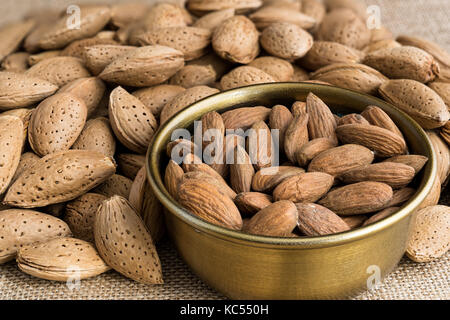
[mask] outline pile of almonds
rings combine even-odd
[[[70,27],[67,14],[48,10],[31,14],[23,20],[0,27],[0,264],[16,259],[20,269],[33,276],[63,282],[77,274],[81,279],[98,275],[112,268],[129,278],[147,284],[163,283],[162,272],[155,245],[164,234],[162,208],[145,180],[144,155],[156,130],[174,114],[201,99],[224,90],[257,83],[306,81],[333,85],[379,96],[411,115],[428,133],[438,156],[439,178],[418,217],[418,222],[407,253],[415,261],[430,261],[448,251],[449,207],[436,206],[450,170],[450,123],[450,55],[436,44],[418,38],[403,36],[396,38],[385,27],[369,30],[365,24],[365,9],[358,0],[219,0],[188,0],[185,7],[169,3],[159,3],[151,6],[141,3],[81,6],[81,28]],[[239,207],[222,222],[234,229],[241,229],[240,212],[251,218],[243,224],[247,232],[262,234],[283,230],[289,237],[296,224],[304,235],[327,234],[347,230],[390,214],[414,193],[408,184],[427,159],[408,154],[401,132],[379,108],[369,106],[363,115],[348,115],[338,119],[317,97],[311,95],[306,103],[298,102],[289,109],[284,106],[243,108],[230,113],[205,115],[204,120],[213,128],[221,121],[225,128],[283,128],[282,147],[290,165],[283,165],[276,175],[261,175],[267,164],[237,166],[185,164],[182,169],[170,161],[166,178],[170,191],[181,189],[177,198],[189,211],[196,211],[194,199],[202,200],[205,185],[226,212]],[[343,193],[353,195],[353,207],[341,202]],[[212,212],[208,206],[195,213],[205,218]],[[346,169],[330,165],[330,159],[340,159]],[[246,149],[237,147],[237,156],[246,159]],[[318,185],[317,190],[295,189],[305,185]],[[275,219],[270,219],[274,212],[284,213]],[[363,222],[366,213],[376,213],[369,218]],[[364,185],[353,190],[355,183]],[[336,183],[347,184],[340,189]],[[379,170],[384,174],[380,183]]]

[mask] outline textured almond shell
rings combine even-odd
[[[314,18],[307,15],[303,13],[298,10],[293,10],[285,7],[281,7],[276,4],[272,4],[263,7],[248,16],[254,22],[257,27],[261,30],[269,26],[274,23],[281,22],[285,22],[295,24],[304,29],[309,29],[315,26],[316,22]]]
[[[43,213],[29,210],[13,209],[0,211],[0,240],[0,264],[7,262],[14,259],[18,249],[25,245],[37,242],[47,241],[51,239],[62,237],[66,237],[71,235],[70,229],[65,222],[59,219]]]
[[[60,93],[52,96],[41,102],[32,115],[29,126],[28,137],[30,145],[37,155],[44,156],[53,153],[70,149],[79,136],[83,129],[87,118],[87,109],[85,103],[80,99],[69,93]]]
[[[177,85],[170,85],[164,84],[153,87],[140,89],[132,93],[138,99],[151,111],[154,116],[158,118],[164,106],[174,98],[181,93],[186,89]]]
[[[220,84],[222,90],[227,90],[250,85],[255,84],[268,83],[277,82],[274,78],[262,70],[254,67],[248,66],[241,66],[234,69],[230,72],[222,77]]]
[[[195,22],[193,25],[194,27],[208,29],[208,30],[213,31],[226,20],[234,16],[235,12],[234,8],[229,8],[227,9],[226,9],[214,11],[201,17],[197,20]]]
[[[50,82],[41,79],[37,77],[33,77],[28,75],[8,72],[0,71],[0,110],[4,110],[27,107],[39,102],[57,91],[58,87]]]
[[[112,128],[118,140],[131,150],[142,154],[146,152],[152,138],[158,126],[155,118],[151,112],[146,107],[146,106],[135,97],[130,94],[121,87],[118,87],[112,91],[109,106],[109,116]]]
[[[161,265],[154,243],[144,223],[126,199],[116,196],[103,202],[97,213],[94,226],[95,243],[100,255],[106,263],[120,273],[129,278],[138,282],[146,284],[163,284]]]
[[[152,86],[162,83],[168,79],[184,66],[184,57],[182,52],[168,47],[157,45],[137,48],[126,53],[120,56],[108,65],[99,76],[103,80],[127,86],[142,87]]]
[[[135,177],[138,171],[144,166],[145,162],[145,157],[146,156],[142,155],[127,153],[119,153],[121,154],[117,154],[116,158],[118,166],[119,171],[125,176],[133,180],[134,180]]]
[[[112,159],[95,152],[76,150],[70,150],[51,154],[42,158],[33,166],[24,171],[22,174],[9,189],[5,197],[4,202],[10,205],[26,208],[42,207],[53,204],[69,201],[74,199],[100,184],[115,172],[115,164]]]
[[[427,129],[433,129],[443,126],[450,118],[450,114],[447,107],[441,97],[433,90],[423,84],[413,80],[401,79],[403,80],[390,80],[381,85],[379,89],[380,94],[386,101],[390,102],[400,109],[406,112],[424,128]]]
[[[72,146],[72,149],[95,151],[103,154],[106,156],[114,157],[116,146],[116,142],[108,119],[104,118],[97,118],[87,121],[85,126],[78,138]]]
[[[232,62],[238,63],[247,64],[254,60],[259,55],[259,33],[251,20],[244,16],[235,16],[226,20],[215,29],[212,39],[212,46],[216,53],[223,58]]]
[[[0,62],[8,55],[15,51],[19,46],[22,41],[32,29],[35,25],[35,21],[31,20],[22,21],[5,25],[0,28],[0,40],[1,38],[0,47]]]
[[[5,192],[13,178],[20,160],[23,144],[23,123],[18,117],[10,116],[0,116],[0,196]]]
[[[76,278],[80,280],[97,276],[111,269],[101,258],[92,244],[85,241],[73,238],[58,238],[43,243],[35,244],[24,247],[19,250],[17,260],[19,269],[24,272],[38,278],[49,280],[62,281],[69,281]]]
[[[97,45],[88,47],[85,49],[84,56],[86,67],[90,70],[93,75],[97,75],[101,73],[108,65],[118,58],[137,48],[132,46],[114,45],[108,44],[106,45]]]

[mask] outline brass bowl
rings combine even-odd
[[[420,126],[404,113],[382,100],[363,94],[330,86],[302,83],[278,83],[257,85],[236,89],[214,95],[196,103],[177,114],[157,131],[147,156],[147,172],[152,189],[166,209],[166,222],[169,233],[182,258],[203,281],[229,298],[238,299],[328,299],[345,298],[366,289],[393,270],[405,252],[408,235],[416,210],[429,193],[437,172],[437,164],[430,141]],[[188,128],[205,113],[212,111],[222,112],[237,107],[263,105],[270,107],[276,104],[290,105],[297,100],[304,100],[309,92],[316,94],[336,113],[362,112],[367,105],[375,105],[387,112],[402,131],[411,151],[428,157],[429,161],[418,180],[416,194],[397,213],[374,224],[347,232],[320,237],[284,238],[257,236],[230,230],[205,222],[181,208],[170,196],[163,183],[164,170],[168,160],[165,151],[173,130],[179,128]]]

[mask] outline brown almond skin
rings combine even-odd
[[[245,130],[251,127],[255,123],[259,121],[266,121],[270,117],[271,109],[266,107],[258,106],[254,107],[249,107],[239,108],[232,110],[224,112],[222,116],[226,129],[241,129]]]
[[[65,208],[65,213],[64,220],[67,224],[75,237],[90,242],[94,243],[94,226],[95,216],[99,207],[103,201],[107,200],[107,197],[103,195],[95,193],[87,193],[72,201],[68,202]]]
[[[301,101],[297,101],[295,102],[294,102],[291,108],[291,111],[294,117],[294,118],[300,116],[304,116],[307,114],[306,107],[307,109],[306,102]]]
[[[247,222],[243,231],[244,232],[252,234],[279,237],[284,237],[291,234],[297,223],[298,216],[297,209],[294,203],[290,201],[283,200],[274,203],[261,210],[257,213]]]
[[[232,189],[237,193],[248,192],[251,190],[251,186],[253,177],[255,173],[251,159],[243,147],[237,146],[234,152],[234,163],[230,165],[230,181]]]
[[[172,160],[170,160],[166,168],[164,177],[165,185],[170,195],[176,200],[178,196],[177,191],[179,182],[180,183],[184,173],[183,169],[177,164]]]
[[[301,232],[308,236],[318,236],[343,232],[350,230],[350,227],[345,223],[343,219],[330,210],[320,205],[312,203],[295,203],[298,211],[298,226]]]
[[[76,198],[97,186],[114,174],[116,168],[113,159],[95,152],[78,150],[70,150],[51,154],[42,158],[36,162],[36,164],[26,170],[22,174],[9,189],[5,197],[4,202],[9,205],[24,208],[28,208],[43,207],[52,204],[60,203],[72,200]]]
[[[225,147],[225,127],[223,119],[219,113],[214,111],[203,115],[201,119],[202,123],[203,143],[203,149],[204,155],[208,157],[207,163],[222,176],[225,177],[229,174],[229,166],[227,165],[224,151]]]
[[[410,166],[414,168],[416,174],[419,173],[428,161],[428,158],[424,156],[420,155],[399,155],[401,156],[396,156],[386,159],[385,162],[389,162],[400,163]]]
[[[393,188],[399,188],[404,187],[411,182],[415,175],[415,170],[410,166],[400,163],[386,162],[382,162],[360,167],[345,172],[338,177],[342,181],[347,184],[366,181],[376,181],[385,183],[389,185]]]
[[[58,87],[52,83],[41,79],[37,77],[34,77],[24,74],[15,73],[0,71],[0,111],[28,107],[43,100],[47,97],[55,93],[58,89]]]
[[[272,196],[264,193],[256,192],[244,192],[239,194],[235,197],[234,201],[236,205],[239,209],[242,214],[246,214],[251,215],[255,214],[259,211],[268,206],[272,204]]]
[[[214,176],[205,171],[190,171],[182,174],[181,178],[177,185],[177,190],[179,184],[184,182],[188,180],[196,180],[205,182],[215,186],[218,190],[220,192],[225,195],[230,197],[231,199],[235,199],[236,195],[237,195],[235,191],[222,179],[220,179],[216,176]]]
[[[360,114],[372,125],[379,126],[379,127],[387,129],[397,134],[401,137],[403,137],[403,134],[397,126],[389,116],[380,108],[376,106],[369,106]]]
[[[182,52],[186,61],[196,59],[206,54],[206,48],[211,44],[211,31],[207,29],[192,27],[171,27],[167,28],[150,29],[137,37],[137,43],[142,46],[149,46],[158,45],[167,46]]]
[[[142,102],[152,113],[158,119],[164,106],[174,98],[178,95],[185,91],[185,88],[181,87],[177,85],[171,85],[164,84],[148,88],[144,88],[133,92],[132,94]]]
[[[251,130],[248,138],[247,149],[251,158],[251,162],[254,164],[256,169],[259,170],[263,168],[270,167],[272,166],[272,162],[274,158],[273,149],[276,148],[275,142],[272,137],[270,129],[264,121],[259,121],[252,125]]]
[[[112,129],[119,141],[132,151],[142,154],[146,152],[154,133],[157,129],[158,125],[156,120],[152,113],[148,110],[144,104],[121,87],[120,86],[112,91],[109,104],[109,116]]]
[[[318,40],[337,42],[357,49],[361,49],[368,45],[371,39],[371,31],[367,28],[366,23],[351,10],[347,9],[336,9],[326,15],[323,20],[321,25],[318,30],[317,35]]]
[[[350,229],[354,229],[362,226],[364,222],[368,219],[365,215],[357,215],[353,216],[344,216],[340,218],[348,225]]]
[[[309,138],[311,139],[324,138],[328,138],[333,141],[337,142],[337,138],[335,132],[337,126],[336,121],[331,111],[325,103],[318,97],[312,93],[309,93],[307,98],[306,105],[306,110],[309,116],[308,126]]]
[[[89,72],[85,67],[80,59],[72,57],[65,57],[60,56],[51,58],[41,61],[27,70],[25,74],[32,77],[36,77],[54,84],[59,87],[61,87],[77,79],[89,77],[91,76]]]
[[[374,151],[377,156],[382,157],[390,157],[403,154],[406,152],[406,143],[404,139],[396,134],[386,129],[371,125],[357,124],[350,124],[337,127],[336,132],[339,139],[342,143],[359,144],[369,149]]]
[[[406,254],[411,260],[418,262],[430,262],[444,255],[449,250],[450,246],[449,230],[450,228],[450,208],[447,206],[438,205],[440,206],[432,206],[422,209],[417,212],[415,223],[409,239]]]
[[[296,163],[301,167],[305,167],[309,164],[311,160],[324,151],[328,150],[332,148],[337,147],[337,141],[333,141],[327,138],[317,138],[310,141],[302,146],[295,154]]]
[[[254,67],[248,66],[241,66],[234,69],[227,74],[222,77],[220,84],[222,90],[228,90],[236,88],[256,84],[277,82],[274,78],[262,70]]]
[[[374,159],[374,154],[368,148],[358,145],[352,144],[348,144],[326,150],[319,154],[314,158],[313,158],[308,167],[308,172],[324,172],[336,177],[339,176],[345,172],[362,166],[371,164]]]
[[[179,185],[178,192],[178,201],[185,209],[202,219],[211,223],[225,227],[229,229],[240,230],[242,226],[242,219],[236,206],[229,197],[219,192],[217,188],[210,184],[196,180],[189,180]]]
[[[313,172],[309,173],[303,173],[286,179],[282,182],[274,189],[273,194],[274,201],[285,200],[289,200],[295,202],[315,202],[324,196],[329,191],[333,184],[334,180],[333,176],[325,173],[317,172]]]
[[[260,51],[259,46],[259,33],[251,20],[244,16],[234,16],[226,20],[215,29],[212,39],[212,45],[215,52],[222,58],[235,63],[247,64],[254,60],[258,55]]]
[[[160,84],[167,80],[184,66],[184,56],[182,52],[168,47],[156,45],[137,48],[126,53],[116,59],[107,66],[99,76],[104,81],[116,83],[120,85],[138,87],[146,87]]]
[[[292,163],[295,163],[295,155],[298,150],[309,141],[308,125],[309,119],[309,114],[304,114],[294,118],[286,129],[284,143],[284,150],[287,157]]]
[[[275,79],[280,82],[287,82],[291,80],[294,75],[294,68],[290,62],[276,57],[266,56],[262,56],[264,57],[259,57],[252,61],[249,66],[255,67],[262,70],[271,76]]]
[[[416,192],[416,190],[412,188],[408,187],[403,187],[405,188],[398,189],[393,191],[393,197],[390,202],[385,206],[387,207],[397,207],[403,204],[412,198]]]
[[[293,116],[289,109],[282,105],[275,105],[272,109],[269,118],[269,125],[272,130],[279,129],[279,145],[284,147],[284,139],[287,128],[292,121],[293,120]]]
[[[23,123],[18,117],[10,116],[0,116],[0,194],[1,195],[6,191],[12,180],[19,165],[23,145],[23,141],[22,137],[23,133]]]
[[[369,213],[377,211],[384,208],[387,203],[392,199],[393,195],[392,188],[386,184],[378,182],[361,182],[341,187],[330,192],[321,200],[318,203],[327,208],[340,215],[352,215]]]
[[[107,264],[123,275],[141,283],[148,284],[163,284],[161,266],[160,261],[153,241],[144,223],[138,214],[126,199],[116,196],[103,202],[97,213],[94,225],[95,244],[100,255]]]
[[[402,46],[402,47],[382,49],[368,54],[362,62],[378,70],[391,79],[410,79],[425,83],[429,82],[435,79],[437,74],[439,74],[439,64],[434,60],[433,56],[418,48],[407,46]]]
[[[389,80],[379,87],[379,92],[384,99],[410,115],[415,120],[425,129],[432,129],[442,127],[450,118],[450,114],[447,107],[441,97],[436,92],[425,85],[419,82],[412,80],[400,79],[402,80]]]
[[[304,169],[292,166],[280,166],[278,167],[274,167],[264,168],[256,172],[253,178],[252,183],[252,189],[256,191],[265,192],[270,192],[278,185],[283,181],[288,178],[299,174],[304,173]]]
[[[357,123],[360,124],[364,124],[368,125],[370,124],[362,115],[354,113],[350,114],[349,114],[342,117],[337,122],[337,126],[339,126],[349,124],[353,124]]]
[[[19,248],[32,243],[45,241],[56,238],[70,236],[71,232],[67,224],[63,221],[47,214],[30,210],[14,209],[0,211],[0,233],[3,237],[0,237],[0,265],[14,259]]]
[[[350,47],[341,44],[337,42],[323,41],[315,41],[312,47],[304,57],[299,61],[300,65],[309,70],[314,71],[331,64],[338,63],[360,63],[362,58],[364,54],[360,51]]]
[[[28,138],[30,145],[36,154],[43,156],[53,153],[70,149],[81,133],[85,125],[87,116],[87,110],[85,102],[71,93],[60,93],[52,96],[41,102],[33,113],[30,122],[28,132]]]
[[[281,22],[276,22],[264,29],[261,35],[260,40],[261,46],[269,53],[274,56],[291,61],[301,58],[310,50],[313,44],[313,39],[310,34],[297,25],[291,23]]]
[[[361,92],[373,95],[376,95],[380,86],[388,80],[388,78],[376,70],[368,66],[361,64],[336,63],[320,68],[310,75],[311,79],[314,80],[329,83],[329,84],[343,88]]]
[[[362,226],[366,226],[372,224],[381,220],[389,216],[390,216],[396,212],[401,208],[398,207],[390,207],[385,209],[373,215],[368,219],[364,222]]]

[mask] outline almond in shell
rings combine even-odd
[[[429,87],[435,91],[443,100],[449,110],[450,110],[450,83],[444,82],[436,82],[429,83]]]
[[[436,156],[437,163],[438,169],[438,176],[441,182],[441,183],[445,183],[450,173],[450,150],[448,146],[440,137],[436,132],[432,131],[427,131],[427,134],[433,146]]]
[[[36,77],[54,84],[59,87],[61,87],[75,80],[82,78],[90,77],[90,74],[83,64],[78,58],[70,57],[63,57],[60,56],[52,58],[41,61],[27,70],[26,74],[32,77]]]
[[[391,79],[410,79],[425,83],[429,82],[435,79],[436,75],[439,74],[439,64],[434,60],[433,56],[418,48],[407,46],[400,46],[402,47],[381,49],[371,53],[367,54],[363,61],[363,63],[378,70]]]
[[[95,151],[103,154],[107,156],[113,157],[115,153],[116,147],[116,142],[108,119],[100,117],[100,118],[92,119],[86,122],[86,124],[83,130],[75,142],[72,146],[72,149],[82,150],[86,150]]]
[[[450,118],[450,114],[447,107],[441,97],[433,90],[421,83],[413,80],[403,79],[399,80],[389,80],[379,87],[379,92],[384,99],[410,115],[415,120],[425,129],[432,129],[442,127]]]
[[[407,256],[414,261],[419,262],[429,262],[442,256],[450,249],[450,209],[448,206],[438,205],[436,206],[432,206],[422,209],[417,212],[415,223],[412,232],[408,241],[408,245],[406,251]]]
[[[311,35],[300,27],[298,25],[284,22],[276,22],[264,29],[261,35],[260,40],[262,46],[266,51],[272,55],[283,59],[294,60],[301,58],[310,50],[313,44],[313,39]]]
[[[303,13],[298,10],[293,10],[289,8],[277,5],[278,4],[267,5],[261,8],[248,16],[254,22],[258,29],[262,30],[267,27],[274,23],[283,22],[295,24],[304,29],[309,29],[315,26],[316,22],[314,18]]]
[[[118,87],[112,91],[109,106],[109,116],[112,128],[119,141],[131,150],[142,154],[146,152],[152,138],[158,126],[155,118],[151,112],[146,107],[146,106],[135,97],[130,94],[121,87]]]
[[[138,172],[145,164],[145,156],[143,155],[127,153],[121,153],[116,156],[118,168],[121,174],[133,180]]]
[[[95,244],[100,255],[106,263],[120,273],[129,278],[144,284],[163,284],[161,265],[153,240],[144,223],[134,209],[127,200],[118,196],[116,196],[103,202],[97,213],[94,225]]]
[[[0,71],[0,110],[6,110],[27,107],[39,102],[56,92],[59,88],[51,82],[39,78],[23,74]]]
[[[274,78],[262,70],[254,67],[248,66],[241,66],[234,69],[230,72],[222,77],[220,83],[222,90],[227,90],[236,88],[256,84],[277,82]]]
[[[0,121],[0,196],[6,191],[14,176],[19,164],[21,156],[23,144],[23,123],[18,117],[10,116],[1,116]]]
[[[60,93],[52,96],[41,102],[33,113],[29,124],[28,137],[30,145],[37,155],[44,156],[56,152],[70,149],[78,138],[84,127],[87,116],[87,109],[85,103],[77,97],[69,93]]]
[[[215,29],[212,39],[212,45],[215,52],[224,59],[237,63],[247,64],[254,60],[259,55],[259,33],[251,20],[244,16],[233,16],[225,21]]]
[[[7,56],[2,63],[1,66],[4,71],[14,72],[18,73],[22,73],[25,72],[28,68],[28,59],[30,55],[29,53],[25,52],[17,52]]]
[[[85,48],[84,53],[84,59],[86,66],[91,72],[94,75],[98,75],[111,63],[118,58],[137,48],[132,46],[130,46],[105,44],[103,45],[98,45],[92,46]]]
[[[236,10],[236,11],[240,13],[259,8],[262,4],[262,0],[248,0],[244,1],[230,0],[188,0],[187,3],[187,8],[191,11],[202,14],[207,12],[220,10],[232,8]]]
[[[234,8],[229,8],[227,9],[226,9],[214,11],[205,15],[201,17],[198,20],[197,19],[193,25],[194,27],[207,29],[213,32],[214,30],[226,20],[227,20],[235,15],[235,11]]]
[[[94,227],[95,217],[99,207],[103,201],[107,200],[107,197],[103,195],[95,193],[87,193],[68,203],[65,207],[65,213],[64,220],[67,224],[75,237],[82,240],[94,243]]]
[[[72,200],[76,198],[97,186],[114,174],[116,168],[113,159],[98,153],[89,151],[74,150],[70,150],[51,154],[40,159],[31,167],[25,170],[22,174],[10,187],[5,197],[4,202],[9,205],[24,208],[28,208],[43,207],[52,204],[60,203]]]
[[[288,61],[275,57],[267,56],[257,58],[248,65],[262,70],[271,76],[275,79],[280,82],[286,82],[291,80],[294,74],[294,69],[291,63]]]
[[[28,20],[22,21],[5,25],[0,28],[0,37],[1,41],[0,46],[0,62],[7,56],[15,51],[18,47],[35,25],[35,21],[30,19]]]
[[[151,112],[158,119],[164,106],[174,98],[178,95],[185,91],[185,88],[177,85],[171,85],[164,84],[152,87],[140,89],[132,93],[135,97],[139,99]]]
[[[111,13],[109,6],[103,6],[87,5],[80,8],[83,14],[81,16],[79,23],[79,28],[73,26],[73,24],[68,23],[66,16],[61,17],[53,26],[42,35],[39,41],[39,46],[43,49],[48,50],[59,49],[64,47],[74,41],[91,37],[98,33],[110,21]]]
[[[31,210],[9,209],[0,211],[0,264],[13,260],[16,256],[18,250],[22,247],[26,245],[38,242],[42,242],[57,238],[70,236],[71,232],[67,224],[63,221],[47,214]]]
[[[113,196],[118,195],[125,198],[128,198],[130,194],[130,190],[133,182],[132,180],[128,178],[118,174],[114,174],[93,190],[91,191],[103,195],[109,198]]]
[[[137,87],[145,87],[160,84],[168,79],[184,66],[184,57],[182,52],[169,47],[156,45],[137,48],[126,53],[120,56],[108,65],[99,76],[103,80],[123,85]]]
[[[81,60],[85,63],[86,62],[85,55],[86,49],[92,46],[101,45],[118,45],[119,43],[112,39],[96,37],[92,37],[94,38],[89,38],[75,41],[63,49],[60,53],[61,56],[68,56],[75,57]]]
[[[40,158],[39,156],[32,152],[26,152],[21,155],[20,159],[19,164],[11,181],[11,184],[15,182],[20,175],[26,170],[34,165]]]

